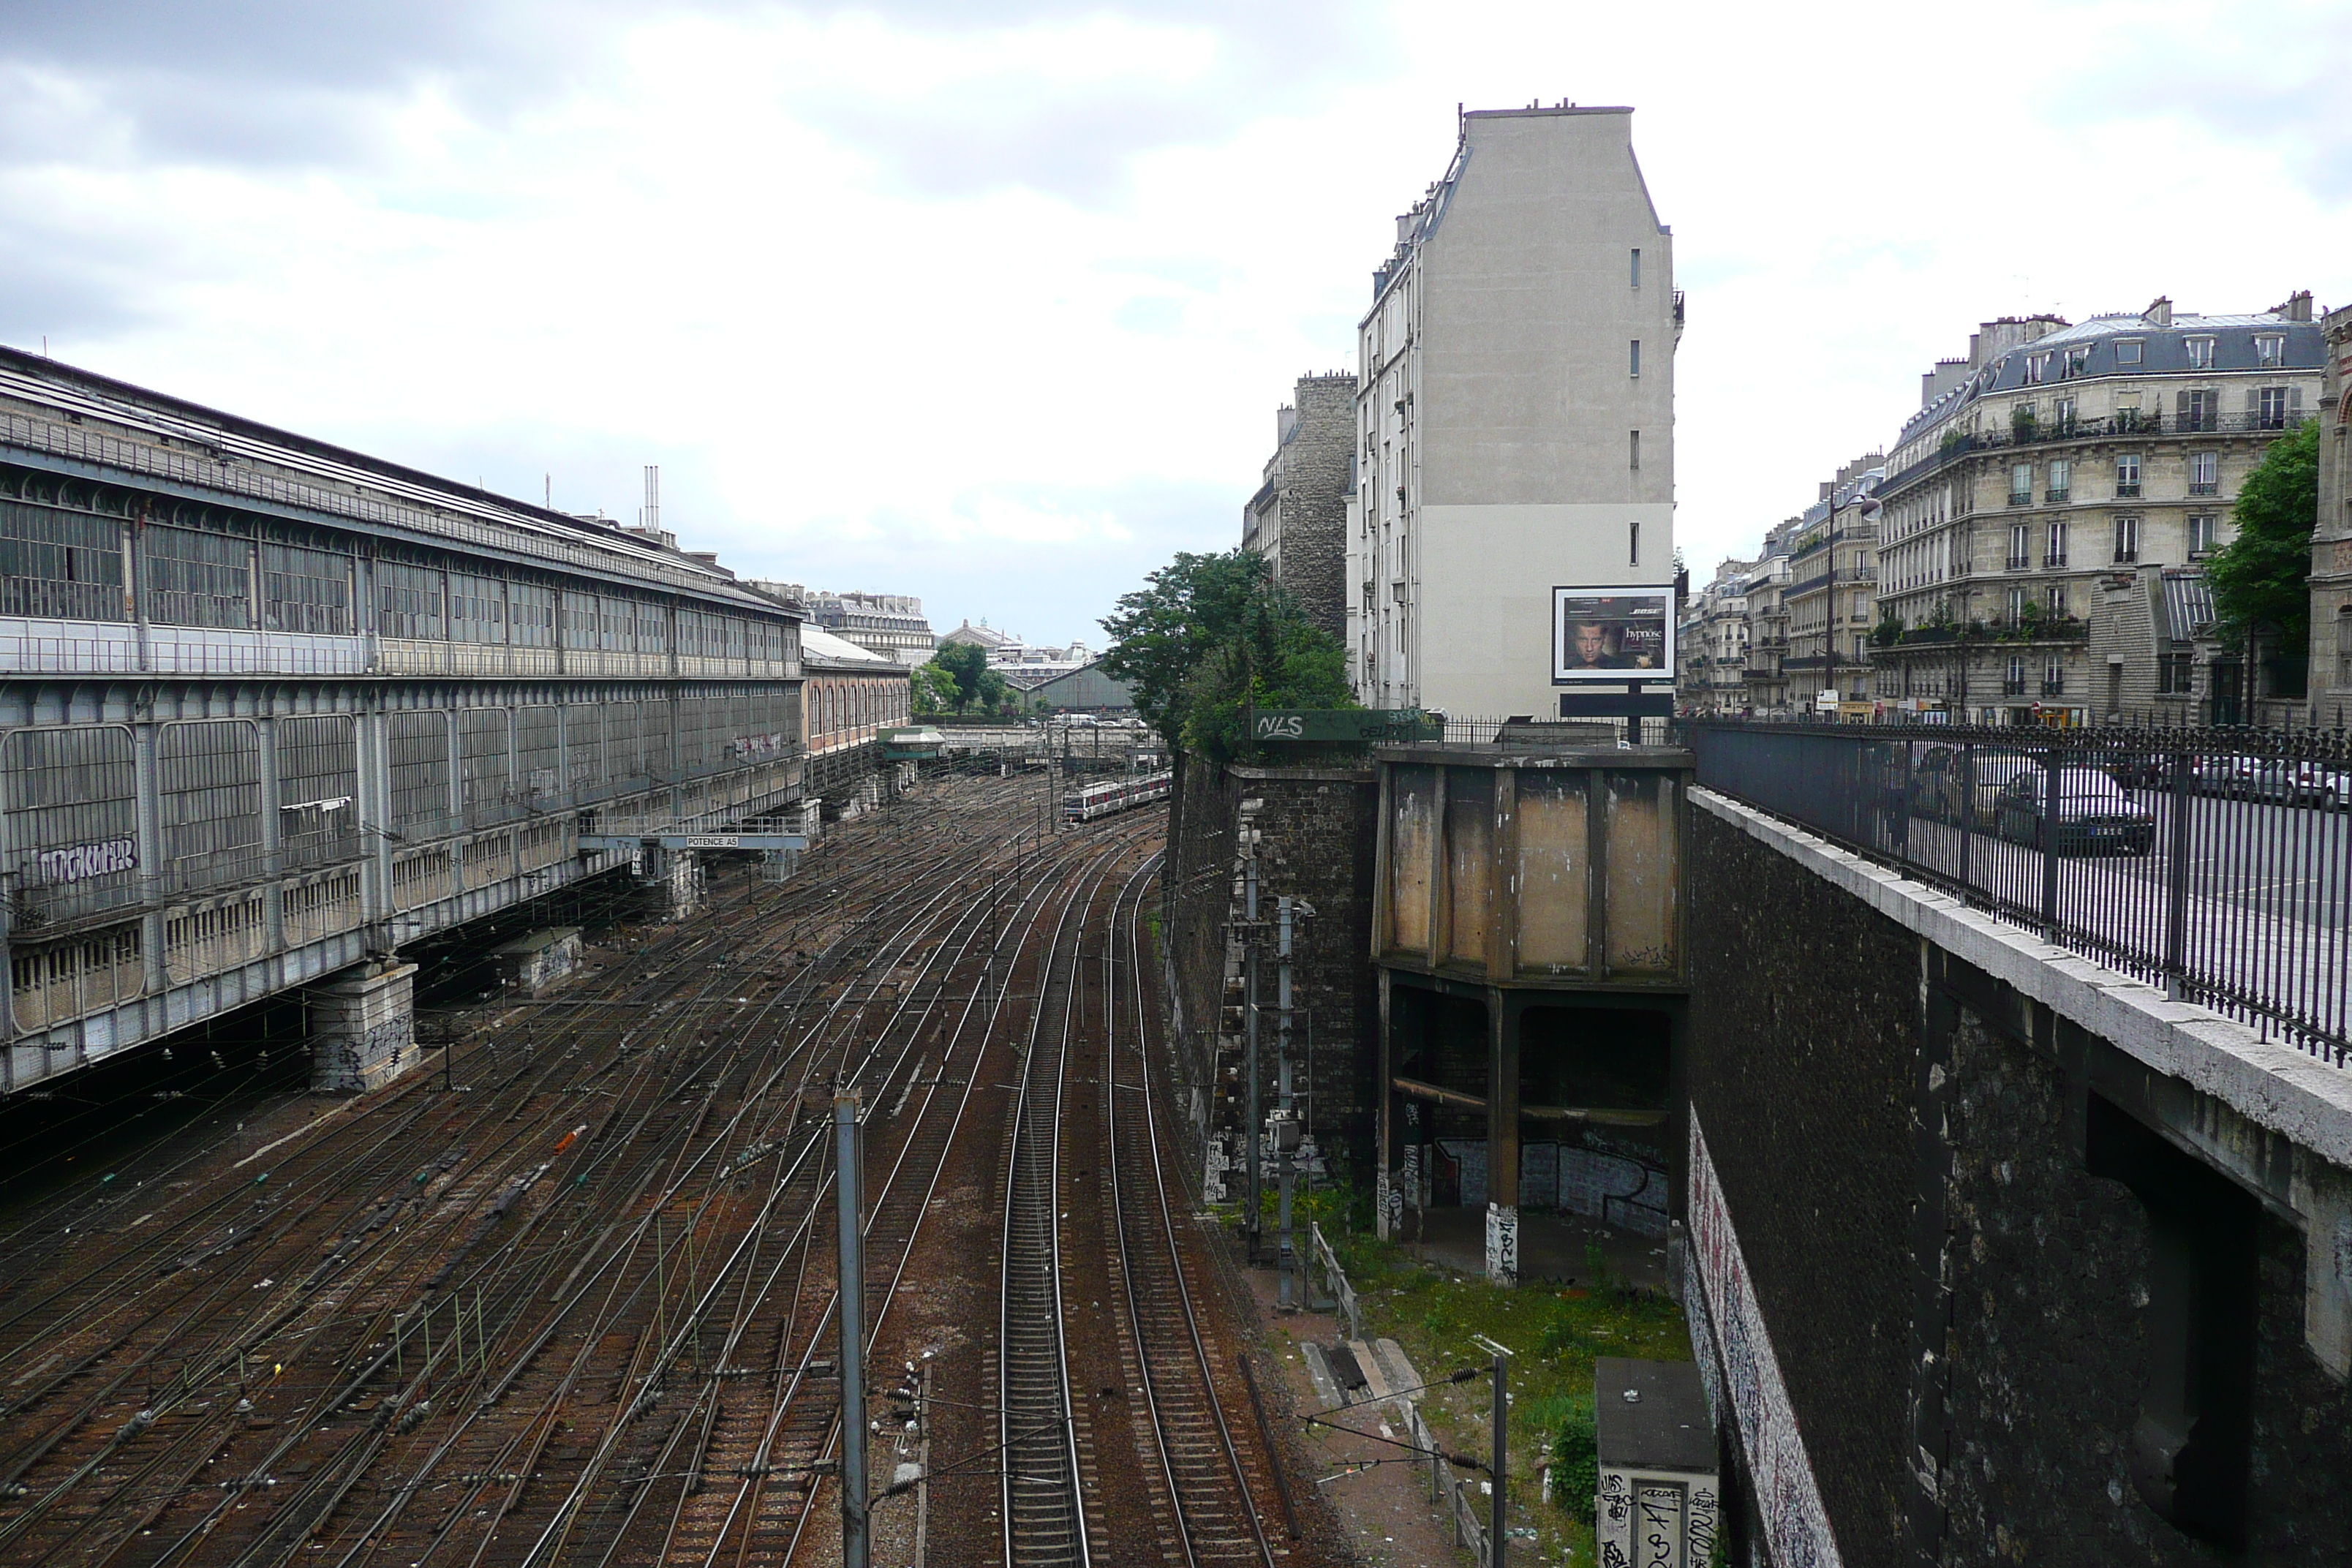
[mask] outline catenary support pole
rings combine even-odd
[[[1244,954],[1244,1016],[1246,1097],[1246,1195],[1245,1231],[1248,1262],[1254,1266],[1259,1261],[1261,1240],[1262,1173],[1261,1156],[1263,1124],[1259,1016],[1259,947],[1257,931],[1258,871],[1254,847],[1248,847],[1248,858],[1244,863],[1244,919],[1247,929]]]
[[[1491,1477],[1492,1491],[1489,1512],[1487,1568],[1505,1568],[1507,1542],[1507,1421],[1509,1405],[1508,1370],[1511,1352],[1507,1347],[1482,1335],[1473,1335],[1474,1341],[1492,1357],[1493,1406],[1491,1420]]]
[[[867,1424],[863,1379],[864,1307],[860,1181],[859,1092],[854,1089],[837,1089],[834,1100],[836,1163],[839,1359],[843,1444],[840,1479],[843,1568],[868,1568],[870,1558],[866,1458]]]
[[[1295,1280],[1297,1260],[1292,1228],[1292,1214],[1297,1133],[1292,1079],[1294,900],[1285,894],[1277,899],[1277,999],[1278,1014],[1277,1066],[1277,1115],[1280,1119],[1276,1143],[1278,1177],[1278,1306],[1282,1310],[1295,1310],[1299,1304]]]

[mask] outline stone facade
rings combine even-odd
[[[1925,380],[1923,406],[1901,430],[1880,495],[1885,510],[1878,552],[1880,612],[1903,628],[1901,640],[1874,648],[1876,698],[1887,705],[1940,710],[1986,723],[2036,719],[2231,722],[2278,718],[2267,673],[2246,694],[2238,666],[2195,626],[2173,626],[2160,647],[2135,641],[2094,646],[2090,626],[2111,594],[2148,566],[2190,571],[2231,534],[2231,502],[2271,441],[2312,416],[2321,392],[2322,335],[2306,292],[2262,313],[2192,316],[2160,298],[2140,315],[2100,316],[2073,326],[2055,317],[2006,318],[1981,326],[1965,360],[1944,363]]]
[[[2352,1396],[2313,1351],[2304,1231],[2285,1207],[2189,1154],[2158,1102],[2185,1089],[1716,816],[1693,812],[1691,1102],[1769,1337],[1742,1342],[1748,1363],[1717,1371],[1736,1381],[1770,1372],[1843,1561],[1850,1564],[2128,1562],[2164,1564],[2306,1561],[2352,1538],[2352,1500],[2336,1482],[2352,1455]],[[2168,1493],[2144,1456],[2166,1432],[2168,1288],[2183,1256],[2222,1261],[2209,1340],[2195,1342],[2204,1441],[2238,1453],[2244,1550],[2233,1552],[2189,1481],[2169,1500],[2191,1529],[2168,1522],[2145,1498]],[[1752,1482],[1758,1454],[1741,1456],[1751,1474],[1731,1523],[1735,1562],[1748,1541],[1805,1530],[1804,1513]],[[2328,1167],[2279,1145],[2260,1161],[2322,1177]]]
[[[1244,509],[1244,545],[1265,557],[1272,578],[1288,590],[1312,624],[1337,638],[1344,637],[1347,500],[1352,485],[1356,380],[1351,373],[1335,373],[1298,378],[1292,404],[1277,411],[1277,448],[1264,467],[1262,486]]]
[[[2352,380],[2352,307],[2329,312],[2324,319],[2326,365],[2318,414],[2321,421],[2318,514],[2315,529],[2312,575],[2311,648],[2308,673],[2311,722],[2340,727],[2352,709],[2352,401],[2346,398],[2347,382]]]
[[[1746,674],[1751,630],[1746,588],[1759,563],[1727,559],[1719,563],[1713,580],[1684,604],[1676,647],[1678,710],[1689,714],[1715,716],[1738,714],[1748,703]]]
[[[1875,493],[1885,476],[1883,455],[1874,452],[1841,467],[1790,540],[1789,580],[1780,595],[1789,642],[1780,663],[1789,685],[1790,705],[1801,710],[1815,710],[1823,692],[1835,692],[1839,700],[1857,700],[1869,696],[1868,636],[1875,621],[1876,547],[1881,508]]]
[[[1296,1089],[1312,1097],[1312,1131],[1335,1173],[1345,1169],[1369,1192],[1377,1113],[1375,1037],[1380,1001],[1369,948],[1378,793],[1370,770],[1346,766],[1214,768],[1195,756],[1180,755],[1160,910],[1176,1017],[1174,1075],[1195,1135],[1204,1141],[1242,1131],[1245,1118],[1239,948],[1224,929],[1235,913],[1236,847],[1244,800],[1261,803],[1248,817],[1257,836],[1261,916],[1270,921],[1278,894],[1304,898],[1316,910],[1295,937]],[[1273,1106],[1275,966],[1269,940],[1260,967],[1262,1095]]]
[[[309,990],[306,994],[313,1059],[312,1088],[321,1092],[362,1092],[394,1080],[415,1066],[419,1056],[414,1028],[414,979],[418,967],[412,963],[371,963]]]

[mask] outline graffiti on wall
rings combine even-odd
[[[1702,1289],[1707,1324],[1719,1363],[1724,1398],[1735,1417],[1752,1477],[1756,1506],[1776,1564],[1788,1568],[1839,1568],[1841,1558],[1713,1163],[1695,1109],[1689,1116],[1689,1194],[1690,1261]]]

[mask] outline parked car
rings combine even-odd
[[[1962,773],[1969,765],[1969,754],[1959,746],[1929,745],[1913,767],[1911,805],[1913,815],[1979,828],[1993,826],[1995,806],[2003,789],[2022,773],[2038,773],[2037,765],[2022,753],[2000,750],[1977,750],[1973,755],[1973,800]]]
[[[2105,771],[2127,791],[2170,788],[2173,777],[2173,761],[2169,754],[2158,751],[2116,750],[2097,756],[2096,761]]]
[[[2145,856],[2152,849],[2157,825],[2151,813],[2135,805],[2118,783],[2105,772],[2091,768],[2063,768],[2056,774],[2057,810],[2050,847],[2058,854],[2115,853]],[[2003,838],[2035,847],[2042,845],[2047,776],[2039,768],[2014,775],[2000,792],[1994,810],[1995,831]]]
[[[2326,810],[2352,808],[2352,772],[2323,762],[2304,761],[2277,763],[2289,798],[2298,804],[2315,806]]]
[[[2294,798],[2294,788],[2288,769],[2293,765],[2246,754],[2221,754],[2198,757],[2192,767],[2192,784],[2200,793],[2236,799],[2288,802]]]

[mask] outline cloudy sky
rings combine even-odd
[[[2335,4],[2008,4],[1963,8],[1218,0],[884,0],[868,5],[512,0],[9,0],[0,27],[0,341],[516,494],[634,517],[645,463],[662,466],[666,523],[747,574],[919,595],[940,626],[983,618],[1042,642],[1087,637],[1112,599],[1176,549],[1229,545],[1297,374],[1350,366],[1352,327],[1401,211],[1444,168],[1457,103],[1629,102],[1650,190],[1675,235],[1690,321],[1678,359],[1678,540],[1699,572],[1810,499],[1816,478],[1891,437],[1932,359],[1961,351],[1973,322],[2006,312],[2137,310],[2161,291],[2188,310],[2258,310],[2305,287],[2331,305],[2352,298],[2352,7]]]

